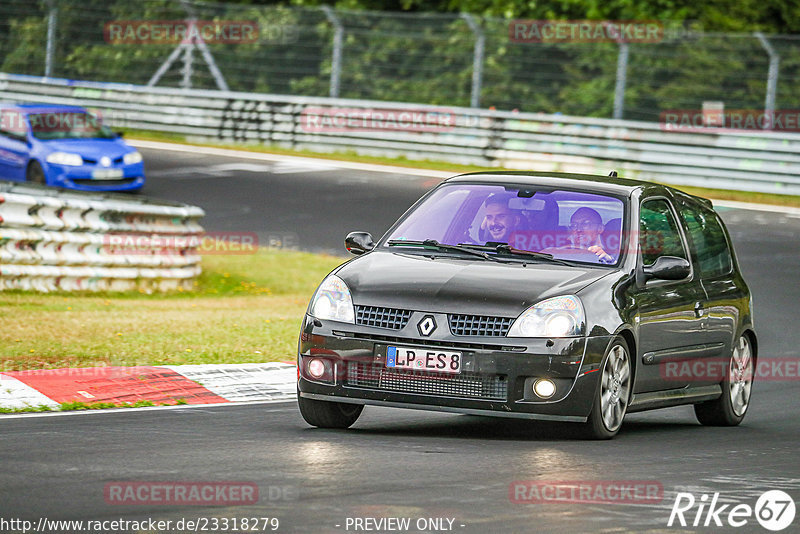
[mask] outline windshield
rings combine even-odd
[[[103,125],[98,117],[89,113],[81,112],[48,112],[28,115],[33,136],[41,140],[105,138],[115,138],[114,134],[110,129]]]
[[[624,204],[620,199],[607,195],[566,190],[538,189],[534,186],[477,185],[456,183],[446,185],[436,190],[398,225],[385,242],[403,240],[417,241],[434,240],[443,244],[491,245],[502,243],[518,250],[551,254],[554,258],[585,263],[616,265],[620,258]]]

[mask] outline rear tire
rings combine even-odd
[[[600,381],[596,389],[595,398],[591,413],[584,425],[584,436],[589,439],[611,439],[618,433],[627,410],[632,384],[632,368],[629,348],[623,337],[616,337],[612,343],[602,363]]]
[[[298,393],[298,405],[302,416],[309,425],[321,428],[334,428],[343,429],[348,428],[356,422],[363,410],[364,406],[360,405],[328,401],[322,401],[304,398]]]
[[[34,160],[29,163],[26,172],[26,180],[31,183],[34,183],[43,185],[47,185],[46,177],[40,163]]]
[[[721,396],[714,400],[694,405],[695,414],[697,419],[702,425],[711,426],[738,426],[744,418],[750,403],[753,374],[753,355],[752,346],[747,335],[741,335],[733,350],[725,378],[721,384],[723,392]]]

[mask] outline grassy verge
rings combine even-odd
[[[487,167],[426,160],[412,160],[405,158],[395,158],[358,155],[353,151],[330,153],[320,153],[307,150],[293,150],[262,145],[225,143],[209,141],[194,141],[182,135],[158,132],[129,131],[129,137],[135,139],[181,143],[197,146],[205,146],[281,155],[288,155],[321,158],[339,161],[344,161],[379,164],[412,168],[419,168],[452,172],[454,174],[476,171],[485,171]],[[673,186],[688,193],[712,199],[800,207],[800,196],[748,192],[685,186]],[[490,170],[518,170],[518,169],[492,168]]]
[[[17,291],[0,292],[0,371],[110,365],[177,365],[182,364],[268,362],[294,359],[300,323],[309,299],[316,286],[329,271],[342,262],[343,258],[298,252],[260,250],[257,254],[236,256],[211,255],[203,257],[203,273],[197,282],[195,291],[156,295],[133,293],[111,294],[42,294]]]

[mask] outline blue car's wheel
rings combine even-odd
[[[28,182],[46,185],[46,178],[43,170],[39,162],[35,161],[31,161],[26,171],[26,179]]]

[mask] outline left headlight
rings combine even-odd
[[[133,151],[135,152],[128,153],[123,156],[123,160],[125,164],[134,164],[142,162],[143,159],[141,153],[137,151]]]
[[[46,156],[45,160],[49,163],[68,166],[79,166],[83,165],[83,158],[78,154],[63,152],[53,152]]]
[[[332,320],[353,323],[355,322],[355,317],[354,308],[350,291],[345,282],[335,275],[330,275],[322,283],[313,297],[310,308],[310,313],[314,318]]]
[[[521,314],[512,325],[507,335],[509,337],[567,337],[584,335],[585,329],[585,315],[581,301],[577,296],[569,295],[544,300],[534,305]]]

